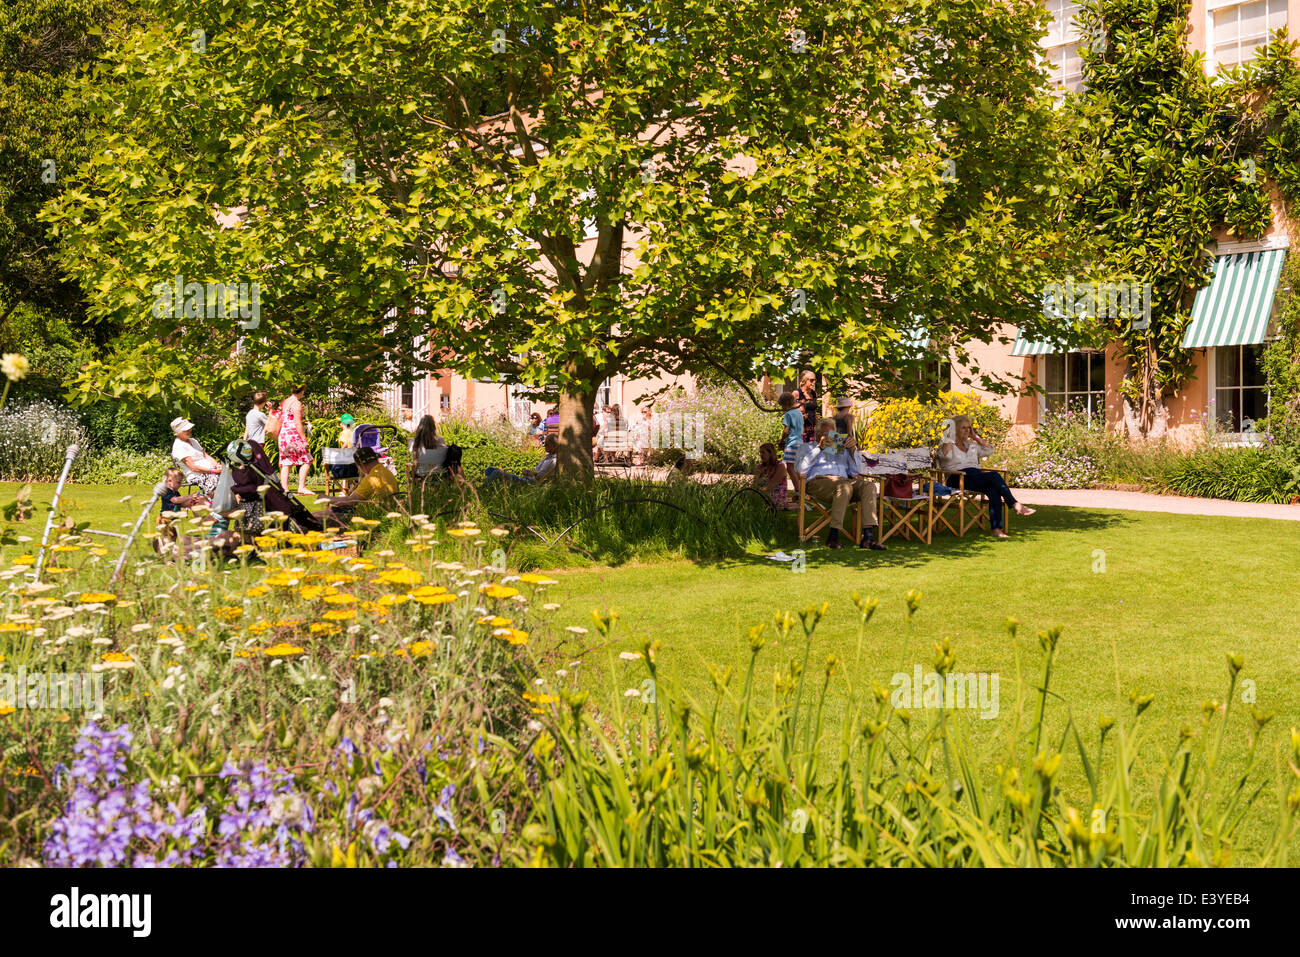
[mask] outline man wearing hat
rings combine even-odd
[[[210,499],[214,496],[222,469],[221,464],[207,455],[200,443],[191,435],[195,424],[181,415],[171,421],[170,426],[175,436],[170,456],[184,473],[186,482],[199,487],[205,496]]]

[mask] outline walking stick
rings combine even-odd
[[[65,462],[49,510],[33,578],[39,583],[44,564],[46,552],[57,508],[74,459],[78,452],[77,444],[71,444],[66,451]]]
[[[110,579],[110,584],[118,579],[123,569],[127,555],[140,528],[153,506],[158,500],[161,494],[159,486],[155,485],[152,496],[142,510],[129,535],[126,536],[127,540]]]

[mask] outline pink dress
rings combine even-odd
[[[311,454],[304,434],[302,422],[302,404],[296,397],[291,396],[282,403],[282,425],[277,441],[280,462],[295,467],[311,463]]]

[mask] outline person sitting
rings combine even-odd
[[[806,493],[824,504],[829,503],[831,523],[826,545],[833,549],[843,548],[839,537],[844,530],[844,516],[851,502],[859,502],[854,537],[862,548],[884,550],[884,545],[877,541],[878,518],[875,483],[861,474],[861,460],[859,455],[838,441],[835,421],[831,418],[821,418],[816,425],[816,441],[803,444],[795,470],[806,481]]]
[[[392,500],[400,491],[400,485],[393,473],[379,462],[379,455],[374,449],[367,447],[357,448],[354,454],[354,461],[362,477],[353,491],[346,495],[326,500],[335,511],[349,512],[358,505],[366,503],[385,504]]]
[[[772,443],[763,443],[759,448],[760,460],[755,473],[755,486],[760,489],[777,509],[790,509],[788,494],[788,472],[785,464],[777,453],[776,446]]]
[[[485,483],[502,479],[519,483],[540,483],[554,476],[557,461],[558,439],[555,435],[548,435],[545,440],[545,448],[546,454],[536,468],[517,474],[508,473],[495,467],[488,467],[485,472]]]
[[[543,443],[545,434],[545,429],[540,413],[534,412],[530,414],[528,433],[529,438],[537,442],[539,446]]]
[[[1003,504],[1014,508],[1018,515],[1029,516],[1037,511],[1017,502],[1000,473],[979,468],[980,459],[993,453],[993,447],[984,442],[974,429],[970,417],[963,415],[953,417],[951,430],[938,448],[938,467],[949,475],[948,485],[957,486],[961,480],[957,477],[958,473],[965,476],[964,485],[966,490],[986,495],[989,503],[991,533],[996,538],[1003,539],[1007,537],[1004,527]]]
[[[178,513],[186,509],[196,506],[210,505],[210,500],[202,494],[193,494],[181,496],[179,492],[183,476],[182,470],[176,466],[166,469],[160,490],[161,509],[160,514],[165,516],[169,513]]]
[[[171,455],[177,467],[183,469],[185,482],[197,486],[209,500],[215,492],[223,468],[218,462],[206,454],[202,446],[191,434],[195,424],[183,417],[179,416],[171,421],[170,425],[175,437],[171,451]]]
[[[414,479],[422,479],[443,469],[447,459],[449,446],[437,432],[436,423],[432,416],[426,414],[421,418],[409,445]]]

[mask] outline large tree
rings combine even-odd
[[[401,0],[382,4],[303,0],[286,8],[226,0],[159,0],[150,12],[159,24],[119,45],[106,69],[113,87],[87,91],[115,131],[48,215],[63,239],[66,265],[94,297],[93,315],[131,322],[111,354],[87,368],[76,387],[84,398],[108,395],[187,405],[249,385],[297,379],[358,381],[442,367],[560,389],[563,471],[590,472],[592,402],[607,375],[722,368],[739,380],[784,369],[801,349],[830,377],[886,385],[917,358],[910,339],[918,325],[944,350],[991,339],[1002,319],[1045,331],[1038,300],[1046,265],[1064,256],[1050,222],[1060,178],[1058,122],[1035,59],[1046,16],[1034,0],[830,0],[794,6],[769,0],[529,3]],[[155,290],[172,280],[260,284],[260,322],[155,314]],[[227,228],[232,207],[248,210],[239,228]]]
[[[97,148],[98,126],[84,99],[79,81],[87,75],[104,47],[103,30],[128,23],[135,16],[130,0],[8,0],[0,25],[0,349],[30,353],[38,377],[48,373],[55,353],[65,356],[77,348],[85,313],[84,291],[61,270],[47,225],[38,220],[39,209],[58,193],[63,178],[73,173]],[[53,327],[47,335],[40,325]]]

